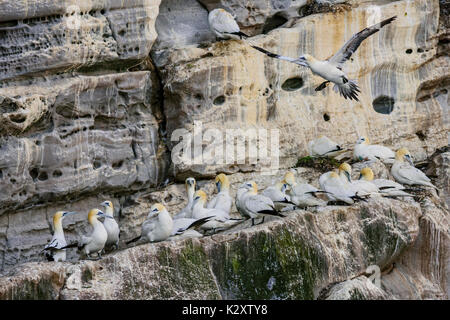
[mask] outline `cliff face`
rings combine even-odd
[[[449,202],[449,152],[430,157],[436,150],[448,144],[449,118],[448,8],[444,1],[430,0],[406,1],[247,1],[145,0],[121,1],[78,1],[74,7],[70,1],[1,1],[0,6],[0,272],[6,274],[23,262],[44,260],[38,253],[51,237],[51,216],[60,208],[84,212],[108,198],[113,201],[124,241],[136,235],[151,203],[162,200],[173,213],[184,205],[183,186],[166,183],[194,176],[210,194],[214,185],[202,180],[222,171],[229,173],[235,188],[243,179],[255,178],[262,189],[277,180],[275,176],[260,177],[261,164],[197,165],[171,162],[171,152],[177,142],[170,139],[175,129],[193,130],[193,121],[201,121],[204,129],[279,129],[280,169],[292,167],[307,153],[307,142],[323,134],[351,149],[358,136],[365,134],[374,142],[397,148],[406,145],[418,162],[429,158],[428,173],[441,190],[441,201],[431,195],[409,202],[383,200],[348,208],[331,207],[317,213],[294,212],[285,220],[197,240],[145,245],[116,253],[99,262],[27,264],[13,276],[0,279],[1,298],[245,298],[326,298],[351,297],[355,289],[365,298],[448,298],[449,254],[448,208]],[[252,44],[291,57],[307,52],[321,59],[329,57],[352,35],[369,24],[397,14],[399,19],[365,41],[344,68],[351,79],[356,79],[361,89],[360,102],[345,100],[328,88],[318,93],[313,90],[322,81],[305,68],[266,57],[248,45]],[[243,31],[253,36],[246,41],[216,41],[207,24],[207,10],[220,6],[234,13]],[[65,221],[66,238],[71,241],[89,230],[83,213]],[[382,278],[382,293],[369,285],[362,274],[370,264],[378,264],[386,273]],[[310,169],[297,171],[315,185],[319,172]],[[248,276],[260,262],[268,261],[264,272]],[[378,163],[378,174],[389,177],[388,169]],[[70,250],[68,259],[75,262],[77,255]],[[112,295],[105,297],[101,289],[107,287]],[[137,279],[133,270],[140,270]]]

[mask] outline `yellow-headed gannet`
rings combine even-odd
[[[317,194],[324,193],[328,193],[318,189],[311,185],[306,183],[297,183],[294,174],[289,171],[284,175],[284,180],[288,186],[287,192],[290,196],[292,201],[296,206],[301,208],[319,206],[326,206],[327,202],[317,197]]]
[[[287,61],[310,68],[313,73],[320,76],[326,80],[314,90],[318,91],[323,90],[330,81],[335,84],[334,88],[335,92],[339,91],[341,95],[345,98],[353,99],[359,101],[357,96],[360,91],[355,81],[348,78],[342,69],[345,62],[350,59],[351,55],[355,52],[362,42],[364,40],[371,35],[379,31],[384,26],[390,23],[396,19],[396,15],[379,23],[372,26],[368,27],[353,35],[335,55],[324,61],[318,60],[308,54],[303,55],[298,58],[292,58],[283,56],[266,51],[266,50],[256,46],[251,46],[254,48],[271,57]]]
[[[406,189],[400,184],[390,180],[384,179],[374,179],[374,174],[371,168],[365,167],[360,171],[360,175],[359,180],[373,183],[375,185],[378,187],[379,191],[383,196],[390,197],[404,197],[408,196],[411,197],[412,195],[404,191],[408,189]]]
[[[210,217],[209,221],[208,221],[200,226],[200,229],[205,230],[211,230],[216,231],[217,229],[221,229],[228,228],[237,224],[242,221],[239,219],[234,219],[230,217],[228,213],[224,211],[219,209],[209,208],[204,207],[207,201],[207,197],[206,193],[202,190],[197,190],[194,196],[193,215],[193,219],[201,219],[205,218]]]
[[[238,193],[238,197],[236,199],[236,206],[240,213],[245,217],[252,219],[252,227],[254,224],[254,219],[258,217],[263,217],[262,224],[265,216],[272,216],[285,217],[281,213],[277,211],[273,202],[271,199],[263,195],[259,195],[257,185],[254,181],[249,181],[241,185],[240,189],[245,189],[245,192],[242,191]]]
[[[88,217],[88,221],[94,230],[90,236],[82,236],[80,241],[66,246],[66,248],[73,247],[77,246],[79,250],[85,254],[88,258],[92,258],[91,255],[95,253],[98,259],[102,258],[101,257],[101,253],[105,246],[108,236],[107,232],[103,224],[98,219],[98,217],[103,217],[106,219],[113,219],[98,209],[93,209],[89,211]]]
[[[186,206],[177,214],[173,217],[173,219],[186,218],[192,218],[192,214],[193,200],[196,187],[196,182],[195,178],[191,177],[188,177],[185,181],[185,185],[186,191],[188,198],[188,202]]]
[[[233,200],[229,193],[230,187],[230,183],[228,178],[225,174],[221,173],[215,179],[216,186],[218,191],[217,195],[210,200],[207,205],[207,208],[214,209],[218,209],[223,211],[228,214],[231,212],[231,208],[233,203]]]
[[[376,194],[379,192],[377,187],[373,184],[365,181],[352,181],[351,176],[352,172],[352,168],[348,163],[344,162],[339,167],[339,175],[344,184],[356,194],[354,195],[363,196],[367,196],[372,194]]]
[[[165,207],[165,206],[160,203],[156,203],[151,207],[148,215],[141,228],[141,235],[127,242],[127,244],[137,241],[141,239],[146,240],[150,242],[157,242],[166,240],[170,237],[173,229],[173,220],[171,216]]]
[[[232,15],[228,12],[222,8],[218,8],[211,11],[208,16],[208,20],[211,30],[215,33],[218,38],[225,39],[242,39],[242,37],[248,37],[246,34],[240,31],[240,28]]]
[[[263,190],[262,195],[267,197],[271,199],[274,203],[277,210],[280,210],[284,208],[289,207],[289,205],[294,206],[296,204],[291,201],[290,196],[285,193],[287,186],[282,180],[274,185],[270,186]]]
[[[115,219],[114,218],[114,209],[113,205],[111,201],[105,201],[100,204],[105,208],[104,212],[107,216],[111,218],[112,219],[106,219],[103,223],[108,235],[107,241],[105,245],[106,248],[114,247],[115,250],[117,250],[119,246],[119,237],[120,231],[119,226]]]
[[[63,219],[69,215],[77,213],[75,212],[59,211],[54,214],[53,219],[53,225],[54,233],[52,238],[50,242],[44,247],[43,251],[45,251],[45,255],[48,261],[66,261],[66,252],[65,248],[67,244],[65,238],[63,229],[62,224]]]
[[[201,237],[204,235],[196,230],[200,230],[202,225],[209,221],[212,217],[206,217],[200,219],[186,218],[182,218],[173,220],[173,226],[171,234],[171,237],[176,237],[176,239],[191,237]]]
[[[420,170],[414,167],[413,164],[412,158],[409,152],[406,148],[402,148],[396,151],[395,161],[391,169],[391,173],[395,180],[401,184],[426,186],[434,188],[437,190],[439,189],[431,183],[429,178]],[[404,162],[405,158],[408,163]]]
[[[308,143],[308,147],[310,156],[315,157],[329,157],[331,158],[345,151],[342,147],[327,137],[322,135],[321,137]]]
[[[347,183],[343,182],[339,175],[335,171],[331,171],[321,175],[319,178],[319,182],[321,189],[327,192],[326,195],[331,201],[342,201],[348,204],[353,204],[354,202],[355,194],[349,186],[348,181]]]
[[[355,160],[364,161],[366,160],[371,161],[375,161],[378,159],[387,164],[392,164],[395,159],[395,154],[392,150],[387,147],[380,145],[370,145],[370,141],[367,137],[361,136],[357,141],[355,145],[354,150],[353,156]]]

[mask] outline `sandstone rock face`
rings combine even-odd
[[[439,7],[437,1],[416,1],[413,5],[405,0],[380,4],[375,10],[368,2],[347,11],[334,12],[307,16],[299,20],[290,28],[278,28],[265,35],[256,36],[246,42],[236,41],[217,42],[204,49],[196,48],[172,51],[162,71],[168,134],[183,126],[191,130],[193,121],[201,121],[204,129],[279,129],[280,163],[281,168],[292,166],[298,158],[307,155],[307,142],[322,134],[343,145],[352,147],[359,135],[368,135],[374,143],[382,142],[395,148],[405,146],[411,149],[417,159],[421,160],[432,154],[436,148],[447,143],[448,127],[444,120],[448,102],[448,78],[449,60],[447,55],[437,54],[439,48],[438,37]],[[281,54],[294,57],[306,52],[310,53],[320,59],[324,59],[335,53],[347,39],[367,25],[393,15],[399,16],[396,21],[365,41],[344,68],[351,79],[356,79],[362,90],[360,102],[351,102],[340,97],[329,88],[318,93],[313,89],[322,81],[307,69],[287,62],[269,58],[250,47],[250,43]],[[248,169],[245,165],[175,165],[174,174],[183,176],[184,171],[209,176],[220,170],[235,172]],[[339,24],[345,24],[347,28],[334,28]]]
[[[450,295],[448,152],[441,148],[449,143],[449,44],[448,5],[438,0],[398,1],[267,1],[178,0],[86,1],[21,1],[0,2],[0,274],[0,299],[219,299],[447,299]],[[210,179],[220,172],[230,173],[233,197],[242,181],[255,180],[261,190],[278,181],[282,173],[307,155],[307,142],[324,134],[349,149],[340,159],[350,156],[357,137],[363,135],[393,148],[407,146],[417,162],[428,159],[427,173],[440,190],[440,197],[420,191],[410,200],[373,199],[350,207],[336,206],[289,213],[286,219],[269,218],[264,225],[251,227],[248,221],[226,232],[203,238],[127,247],[125,241],[137,235],[152,203],[163,202],[173,214],[186,205],[184,185],[176,183],[194,175],[199,187],[212,194],[216,188]],[[121,230],[120,251],[106,255],[102,261],[79,261],[75,250],[68,250],[68,263],[46,263],[39,252],[51,237],[51,215],[64,208],[80,212],[63,222],[68,243],[91,231],[86,219],[86,212],[105,200],[112,200]],[[171,136],[179,129],[188,129],[196,139],[209,129],[242,129],[238,136],[245,137],[246,130],[267,130],[268,136],[251,137],[252,144],[279,151],[273,175],[261,175],[268,164],[250,162],[250,152],[236,152],[244,161],[227,164],[174,162],[179,141]],[[361,88],[360,102],[344,100],[328,88],[318,93],[313,90],[322,81],[305,68],[267,57],[250,47],[250,43],[293,58],[307,52],[323,60],[333,54],[353,34],[368,25],[396,14],[399,19],[365,41],[344,68],[350,77],[357,80]],[[243,31],[253,36],[245,41],[216,41],[207,24],[207,12],[219,6],[233,13]],[[337,164],[333,162],[321,166],[293,168],[298,178],[317,186],[319,175]],[[390,178],[390,167],[378,162],[353,164],[354,180],[363,166],[371,166],[377,178]],[[381,289],[370,282],[367,269],[376,264],[381,270]],[[224,141],[203,139],[199,150],[213,150]]]

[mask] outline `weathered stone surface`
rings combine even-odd
[[[359,135],[368,135],[373,143],[382,143],[397,148],[404,146],[409,148],[417,160],[423,160],[437,148],[446,144],[448,129],[444,119],[448,102],[448,73],[450,60],[447,55],[438,54],[438,35],[439,9],[437,1],[422,0],[411,3],[406,1],[384,2],[378,6],[378,14],[366,16],[369,4],[363,4],[349,11],[307,16],[297,21],[292,28],[278,28],[266,35],[259,35],[247,41],[235,41],[217,42],[208,47],[173,51],[162,71],[168,134],[179,128],[192,129],[193,121],[202,121],[203,131],[211,128],[222,129],[280,129],[280,165],[284,168],[292,166],[298,158],[307,154],[307,143],[319,135],[325,135],[345,146],[353,146]],[[368,24],[393,15],[399,16],[396,21],[365,41],[344,68],[349,77],[358,81],[362,90],[360,102],[349,101],[340,97],[329,88],[319,93],[313,91],[321,80],[305,68],[286,62],[267,57],[249,46],[250,42],[278,53],[294,57],[307,51],[320,59],[325,59],[338,50],[345,41]],[[183,171],[200,176],[211,176],[217,171],[236,172],[240,170],[252,170],[248,165],[192,165],[176,164],[173,173],[184,179]],[[394,99],[394,108],[390,114],[379,113],[373,108],[390,99]],[[290,79],[294,79],[301,84],[299,88],[284,88],[283,84]],[[344,28],[334,28],[338,24],[348,26]],[[253,170],[260,170],[257,165]]]
[[[38,287],[45,286],[47,297],[56,297],[63,299],[144,299],[164,298],[168,299],[197,298],[310,299],[317,297],[321,289],[330,283],[343,281],[362,272],[371,264],[376,264],[383,268],[387,266],[417,238],[420,210],[418,206],[395,200],[381,199],[350,207],[329,207],[314,213],[303,211],[292,211],[287,218],[275,220],[262,225],[202,238],[142,245],[109,255],[100,261],[72,263],[44,263],[29,275],[32,263],[20,271],[0,279],[0,297],[16,299],[25,297],[23,291],[15,291],[15,286],[27,281]]]
[[[386,300],[390,298],[384,291],[372,283],[367,277],[363,276],[356,277],[357,278],[345,281],[341,283],[335,285],[325,293],[323,293],[323,299],[330,300]]]

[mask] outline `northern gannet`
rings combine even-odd
[[[115,250],[117,250],[119,246],[119,239],[120,229],[118,224],[114,218],[114,209],[113,205],[111,201],[105,201],[100,204],[106,209],[104,211],[107,216],[111,218],[112,219],[105,219],[104,223],[103,224],[107,232],[108,236],[105,246],[107,248],[114,247]]]
[[[236,206],[240,213],[245,217],[252,219],[252,227],[254,224],[254,219],[258,217],[263,217],[262,224],[265,216],[272,216],[285,217],[277,211],[273,202],[270,198],[264,196],[257,193],[258,190],[257,185],[254,181],[249,181],[241,185],[240,189],[245,189],[245,192],[241,191],[236,199]]]
[[[352,181],[351,176],[352,172],[352,168],[348,163],[344,162],[339,167],[339,175],[342,181],[346,184],[349,189],[353,190],[354,194],[360,196],[366,196],[374,194],[378,194],[379,192],[378,188],[374,184],[363,181]]]
[[[193,200],[196,187],[196,182],[195,178],[191,177],[188,177],[185,181],[185,185],[186,191],[188,198],[188,202],[186,206],[177,214],[173,217],[173,219],[186,218],[192,218],[192,212]]]
[[[66,261],[66,252],[65,248],[67,245],[65,238],[63,229],[62,224],[63,219],[69,215],[77,213],[75,212],[59,211],[54,214],[53,219],[53,227],[54,231],[53,236],[50,242],[44,247],[43,251],[45,251],[45,255],[48,261],[56,261],[54,262],[62,261]]]
[[[156,203],[151,207],[148,215],[141,228],[141,235],[125,243],[128,244],[143,239],[152,242],[157,242],[166,240],[170,237],[173,229],[173,220],[171,216],[165,207],[165,206],[160,203]]]
[[[288,190],[287,192],[290,196],[293,203],[297,206],[301,208],[311,207],[318,206],[326,206],[327,202],[317,197],[317,194],[328,193],[318,189],[311,185],[306,183],[297,184],[294,174],[289,171],[284,175],[284,180],[288,186]]]
[[[391,169],[391,173],[394,178],[398,182],[402,184],[413,185],[418,185],[431,187],[437,190],[439,189],[431,183],[429,178],[420,170],[414,167],[413,164],[412,158],[409,152],[406,148],[402,148],[397,151],[395,157],[395,161]],[[408,163],[404,161],[406,159]]]
[[[322,91],[327,85],[330,81],[335,84],[334,88],[335,92],[339,91],[341,95],[345,98],[353,99],[359,101],[357,96],[360,91],[355,81],[348,78],[342,69],[344,64],[358,48],[364,39],[377,32],[384,26],[390,23],[396,19],[396,15],[392,17],[372,26],[368,27],[353,35],[336,54],[327,60],[321,61],[308,54],[303,55],[298,58],[291,58],[272,53],[262,48],[255,46],[252,47],[271,57],[291,62],[302,66],[309,67],[313,73],[320,76],[326,80],[315,89],[317,91]]]
[[[263,190],[262,195],[267,197],[271,199],[274,203],[276,207],[277,210],[284,208],[290,204],[296,206],[294,205],[296,204],[291,201],[290,196],[285,193],[287,186],[282,180],[274,185],[270,186]]]
[[[387,147],[380,145],[370,145],[370,141],[367,137],[361,136],[357,141],[355,145],[354,150],[353,156],[355,160],[363,161],[367,160],[371,161],[375,161],[378,159],[387,164],[392,164],[395,159],[395,154],[392,150]]]
[[[208,16],[208,20],[210,28],[215,33],[218,38],[225,39],[242,39],[242,37],[248,37],[246,34],[240,31],[240,28],[232,15],[228,12],[222,8],[218,8],[211,11]]]
[[[231,212],[231,208],[233,203],[233,200],[229,193],[230,187],[230,183],[228,178],[225,174],[221,173],[215,179],[216,186],[218,192],[216,196],[207,203],[207,208],[214,209],[218,209],[223,211],[228,214]]]
[[[327,137],[322,135],[321,137],[308,143],[308,147],[310,156],[315,157],[333,157],[345,151],[342,147]]]
[[[172,237],[183,235],[187,235],[187,237],[201,237],[204,235],[197,231],[203,224],[209,221],[213,217],[206,217],[200,219],[186,218],[182,218],[173,220],[173,226],[171,236]]]
[[[374,179],[374,174],[371,168],[365,166],[360,172],[359,180],[363,181],[370,182],[377,186],[381,194],[388,197],[406,197],[404,196],[412,197],[412,195],[404,191],[407,190],[400,184],[390,180],[384,179]]]
[[[322,190],[327,191],[326,196],[332,201],[342,201],[348,204],[354,204],[355,194],[350,187],[348,183],[343,182],[339,175],[335,171],[331,171],[323,174],[319,177],[319,183]]]
[[[194,196],[193,215],[193,219],[200,219],[210,217],[209,221],[200,226],[200,229],[205,230],[214,230],[226,228],[233,226],[242,221],[239,219],[234,219],[230,217],[228,213],[224,211],[219,209],[209,208],[204,207],[207,201],[207,197],[206,193],[202,190],[197,190]]]
[[[90,224],[93,228],[93,233],[89,236],[82,236],[80,241],[66,246],[68,248],[77,246],[79,250],[85,254],[88,258],[92,258],[91,255],[95,253],[98,259],[102,258],[101,257],[101,253],[105,246],[108,236],[107,232],[103,224],[98,219],[98,217],[105,217],[105,219],[113,219],[98,209],[93,209],[89,211],[88,220]]]

